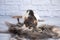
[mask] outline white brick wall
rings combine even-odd
[[[26,10],[31,9],[38,12],[35,13],[37,13],[41,16],[60,16],[60,0],[0,0],[0,15],[23,15],[23,12],[24,14]]]

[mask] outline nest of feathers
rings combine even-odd
[[[17,39],[21,38],[22,37],[32,39],[39,39],[52,38],[60,38],[60,28],[56,26],[52,25],[43,25],[39,27],[35,30],[38,30],[33,32],[33,30],[27,30],[29,29],[23,30],[25,29],[21,27],[23,27],[20,23],[19,25],[15,24],[12,24],[8,22],[5,24],[7,25],[9,29],[8,30],[11,34],[15,35],[18,35]],[[13,35],[11,35],[11,36],[12,36]]]

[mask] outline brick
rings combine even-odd
[[[15,16],[13,15],[17,16],[15,15],[21,16],[26,12],[24,11],[20,11],[22,10],[18,11],[6,11],[6,15],[10,15]]]
[[[35,5],[49,5],[50,4],[50,0],[32,0],[32,4]]]
[[[10,5],[15,4],[16,5],[17,4],[21,4],[21,1],[23,0],[5,0],[5,4],[12,4]]]
[[[49,6],[48,10],[60,10],[60,6],[52,5],[54,6],[50,5],[52,6]]]
[[[26,10],[30,9],[34,10],[38,9],[36,7],[31,5],[27,6],[23,5],[24,6],[20,6],[20,10]]]
[[[53,5],[60,5],[60,0],[51,0]]]
[[[36,9],[39,10],[48,10],[49,6],[41,5],[43,6],[36,6]]]
[[[49,6],[42,5],[44,6],[36,6],[36,9],[41,10],[60,10],[60,6],[52,5],[47,5]]]
[[[6,10],[10,11],[14,11],[19,10],[18,6],[16,5],[5,5],[5,10],[8,11]]]
[[[6,13],[5,11],[6,15],[12,15],[10,16],[18,15],[18,12],[16,11],[6,11]]]
[[[50,10],[48,11],[38,11],[37,13],[41,16],[48,16],[52,17],[56,16],[60,16],[60,10],[52,10],[54,11]]]
[[[50,16],[49,12],[47,11],[39,11],[38,9],[37,13],[41,16]]]
[[[5,10],[5,6],[4,5],[0,5],[0,11],[1,11]]]
[[[6,14],[5,11],[0,11],[0,15],[5,15]]]
[[[60,16],[60,10],[53,10],[55,11],[50,11],[49,15],[50,13],[51,15],[52,16]]]
[[[3,4],[5,4],[5,0],[0,0],[0,5]]]
[[[33,0],[24,0],[22,1],[23,5],[31,5],[31,1]]]
[[[0,15],[5,15],[5,6],[4,5],[0,5]]]

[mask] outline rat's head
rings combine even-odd
[[[34,16],[34,14],[33,10],[27,10],[27,13],[32,16]]]

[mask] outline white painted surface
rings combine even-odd
[[[23,15],[24,14],[26,10],[31,9],[35,11],[37,11],[37,13],[41,16],[59,16],[60,14],[60,0],[0,0],[0,15]]]

